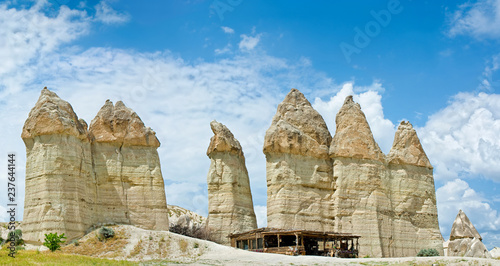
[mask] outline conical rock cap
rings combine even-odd
[[[215,135],[211,138],[209,146],[207,150],[207,155],[210,157],[211,154],[215,152],[227,152],[242,156],[243,158],[243,154],[241,146],[239,142],[225,125],[214,120],[210,124],[212,130]]]
[[[433,168],[422,146],[415,130],[410,122],[406,121],[402,121],[399,126],[395,134],[393,145],[387,157],[387,162],[394,164],[407,164],[431,168]]]
[[[273,118],[271,126],[266,132],[263,149],[264,153],[285,153],[308,156],[319,158],[328,158],[328,146],[331,141],[331,135],[323,118],[312,106],[302,93],[296,89],[292,89],[278,106],[277,112]]]
[[[450,241],[452,241],[456,239],[469,238],[478,238],[476,239],[482,240],[481,236],[480,235],[476,229],[467,216],[462,210],[459,210],[459,213],[458,213],[452,226],[452,229],[450,235]]]

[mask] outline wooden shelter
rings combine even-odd
[[[304,230],[292,230],[269,228],[260,228],[251,231],[229,235],[232,247],[258,252],[275,253],[293,255],[299,254],[304,255],[319,255],[341,257],[358,257],[359,245],[358,240],[361,236],[343,233],[327,232]]]

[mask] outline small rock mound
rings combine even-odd
[[[481,242],[482,238],[481,237],[467,216],[462,210],[460,210],[453,224],[450,236],[450,240],[448,244],[448,256],[462,256],[466,257],[487,258],[491,258],[491,256],[485,245]]]

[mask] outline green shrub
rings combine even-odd
[[[115,234],[114,230],[111,228],[105,227],[101,227],[101,229],[99,231],[99,239],[102,241],[104,239],[112,238]]]
[[[50,234],[45,234],[45,239],[43,245],[50,249],[53,252],[61,247],[60,244],[66,242],[61,239],[66,239],[66,237],[64,235],[64,233],[60,235],[59,235],[56,233],[48,233]]]
[[[15,229],[17,230],[11,231],[9,232],[7,242],[11,242],[12,238],[13,240],[14,238],[15,246],[22,245],[24,244],[24,240],[22,238],[22,231],[19,229]]]
[[[198,243],[194,243],[194,248],[198,248],[199,246],[199,244]]]
[[[423,249],[419,251],[417,255],[419,257],[424,257],[439,256],[439,252],[435,249]]]

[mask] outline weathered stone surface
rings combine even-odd
[[[54,93],[44,88],[35,106],[31,111],[23,129],[22,138],[26,145],[27,161],[26,166],[25,201],[23,225],[23,238],[29,242],[39,242],[44,240],[44,233],[52,232],[65,233],[69,239],[80,237],[91,224],[87,218],[92,217],[95,197],[95,189],[92,189],[93,181],[91,177],[92,169],[90,142],[87,137],[87,128],[80,123],[70,104],[60,98]]]
[[[456,239],[467,238],[476,238],[480,240],[482,240],[481,236],[480,235],[476,229],[467,216],[462,210],[459,210],[459,212],[456,217],[452,226],[451,232],[450,235],[450,240],[452,241]]]
[[[348,96],[336,117],[336,131],[330,146],[330,155],[336,158],[340,157],[349,158],[375,160],[383,162],[386,158],[375,141],[372,133],[365,116],[359,104],[354,102],[352,96]]]
[[[263,150],[265,154],[292,154],[317,158],[328,159],[328,147],[331,141],[331,135],[322,117],[317,111],[313,109],[310,103],[301,92],[296,89],[292,89],[287,95],[282,103],[279,104],[277,112],[273,118],[271,126],[266,132]]]
[[[112,222],[135,225],[145,229],[168,230],[168,217],[164,186],[158,153],[155,149],[160,145],[153,130],[145,127],[142,121],[134,111],[126,107],[120,100],[114,107],[112,102],[108,100],[104,105],[90,124],[89,134],[92,138],[92,155],[97,189],[96,212],[95,223],[108,223]]]
[[[167,205],[168,211],[168,217],[170,226],[175,225],[185,225],[191,229],[204,228],[206,225],[207,218],[200,215],[194,212],[175,205]]]
[[[475,228],[467,216],[462,210],[460,210],[453,224],[448,245],[448,256],[462,256],[469,257],[490,258],[492,257],[489,252],[485,246],[481,241],[482,239],[480,235]]]
[[[23,229],[24,238],[29,242],[42,242],[45,233],[54,232],[65,233],[69,240],[82,236],[90,226],[102,223],[128,223],[151,229],[168,229],[168,220],[163,183],[156,148],[159,144],[151,130],[144,127],[137,115],[121,104],[115,111],[111,108],[112,119],[101,114],[92,122],[93,126],[87,133],[87,123],[82,119],[78,119],[70,104],[60,98],[54,93],[44,88],[35,106],[31,111],[24,125],[22,136],[26,146],[27,157],[26,170],[26,190]]]
[[[384,155],[375,141],[365,116],[360,106],[352,100],[352,96],[348,96],[336,117],[336,132],[330,146],[330,155],[333,161],[333,171],[337,189],[334,196],[337,221],[335,231],[357,234],[361,236],[360,241],[360,256],[369,255],[373,257],[389,256],[388,247],[385,243],[390,240],[392,224],[392,209],[390,195],[390,180],[387,174]]]
[[[402,121],[399,126],[396,134],[394,140],[392,148],[387,157],[387,161],[392,164],[407,165],[411,165],[424,167],[432,169],[432,165],[431,165],[429,160],[425,153],[415,130],[412,126],[410,122],[406,121]]]
[[[498,247],[493,248],[491,251],[490,249],[490,254],[492,258],[500,258],[500,248]]]
[[[345,101],[336,118],[336,132],[330,147],[330,155],[333,161],[333,171],[336,182],[335,203],[336,231],[361,235],[360,241],[360,256],[385,257],[415,256],[421,248],[434,248],[442,254],[443,249],[441,235],[439,231],[432,167],[423,150],[415,131],[409,122],[402,122],[397,131],[392,149],[387,158],[381,151],[374,139],[369,126],[359,104],[353,102],[350,95]]]
[[[266,156],[267,186],[267,209],[268,227],[291,229],[295,228],[302,229],[326,231],[332,231],[335,223],[332,197],[334,190],[334,182],[331,162],[328,156],[328,146],[332,139],[325,122],[321,116],[311,105],[301,92],[293,88],[279,105],[270,127],[266,132],[263,150]]]
[[[422,247],[437,249],[441,254],[442,248],[442,238],[439,227],[432,167],[424,152],[415,130],[409,122],[401,122],[395,135],[393,146],[388,156],[388,173],[390,177],[391,204],[392,204],[393,215],[392,219],[393,229],[390,240],[389,256],[397,256],[415,256]]]
[[[207,154],[211,161],[207,179],[208,189],[209,211],[207,225],[214,240],[220,243],[230,245],[228,235],[232,233],[238,233],[256,229],[257,225],[253,205],[248,174],[245,164],[245,160],[241,146],[230,131],[223,124],[213,121],[210,124],[214,135],[211,139]]]

